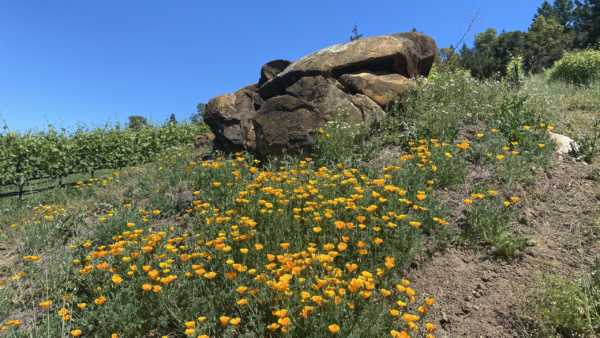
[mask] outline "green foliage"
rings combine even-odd
[[[579,147],[572,149],[571,153],[576,159],[584,161],[588,163],[592,163],[593,159],[600,151],[600,116],[593,121],[590,133],[577,138],[576,142]]]
[[[431,75],[427,82],[421,83],[420,88],[407,97],[395,111],[390,112],[391,116],[405,121],[416,130],[418,137],[437,138],[446,141],[453,142],[464,125],[472,123],[477,120],[486,120],[495,115],[502,97],[509,95],[510,87],[504,84],[493,81],[478,81],[469,75],[468,71],[460,70],[447,70],[441,69]],[[389,124],[384,123],[384,127]]]
[[[586,50],[582,51],[568,53],[554,64],[554,65],[549,71],[549,79],[556,81],[563,81],[570,84],[581,85],[589,85],[596,81],[600,81],[600,50]]]
[[[567,51],[575,49],[592,48],[600,42],[600,2],[593,0],[576,1],[570,0],[555,0],[552,4],[546,1],[539,7],[527,32],[518,31],[497,33],[494,29],[489,29],[476,35],[473,47],[469,48],[465,46],[461,49],[459,59],[461,65],[470,71],[472,75],[478,78],[489,78],[507,75],[505,71],[512,55],[523,55],[525,70],[532,73],[538,73],[548,68]]]
[[[547,1],[543,2],[538,9],[536,13],[535,18],[542,16],[546,18],[552,18],[558,21],[562,26],[567,27],[572,27],[575,21],[576,16],[575,9],[575,4],[573,0],[556,0],[551,4]]]
[[[597,0],[582,0],[576,2],[577,7],[574,11],[575,15],[574,29],[576,34],[575,43],[577,48],[590,48],[596,46],[600,41],[600,2]]]
[[[193,124],[169,124],[159,128],[125,129],[118,128],[86,130],[80,129],[71,134],[64,131],[58,132],[50,127],[49,132],[35,133],[29,132],[22,134],[10,132],[0,136],[0,185],[16,185],[21,192],[24,185],[33,180],[45,178],[62,178],[75,173],[92,173],[101,169],[119,169],[124,167],[147,162],[153,160],[156,154],[172,146],[191,142],[195,136],[205,128],[201,125]]]
[[[600,332],[600,261],[596,261],[590,273],[578,282],[569,281],[557,276],[545,276],[540,281],[540,287],[529,296],[525,309],[526,316],[534,321],[533,332],[540,337],[552,337],[556,336],[567,337],[596,337]]]
[[[128,120],[128,124],[129,128],[136,129],[138,129],[149,126],[149,124],[147,120],[144,116],[132,115],[134,116],[129,116]]]
[[[467,206],[464,212],[465,216],[464,220],[466,233],[469,238],[492,247],[492,254],[502,257],[512,257],[518,255],[522,249],[527,245],[527,239],[515,234],[510,230],[509,223],[514,217],[511,206],[519,202],[514,198],[504,201],[497,196],[493,190],[491,193],[472,194],[473,197],[464,201]]]
[[[367,159],[374,145],[368,142],[365,128],[360,124],[351,124],[338,120],[332,120],[319,130],[319,134],[316,140],[314,155],[315,159],[319,164],[326,165],[331,165],[341,161],[347,165],[354,165],[358,162]]]
[[[571,37],[567,32],[564,27],[557,22],[555,18],[546,18],[543,16],[539,16],[532,23],[526,36],[526,47],[523,52],[525,61],[525,66],[528,71],[534,73],[540,73],[545,69],[551,67],[556,60],[560,59],[564,52],[571,44]]]
[[[515,87],[520,87],[523,82],[524,82],[526,74],[524,70],[524,60],[522,56],[513,56],[510,60],[506,68],[506,78],[509,83]]]
[[[489,29],[475,36],[475,42],[472,48],[463,47],[460,52],[459,62],[464,67],[469,70],[474,77],[481,79],[504,76],[508,65],[514,55],[524,55],[526,40],[526,34],[518,31],[504,32],[498,35],[494,29]]]

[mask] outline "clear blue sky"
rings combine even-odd
[[[375,35],[415,29],[433,36],[441,47],[456,43],[463,34],[474,12],[479,11],[478,19],[466,42],[472,42],[474,34],[492,26],[499,30],[525,30],[541,0],[453,0],[408,1],[396,0],[363,1],[345,0],[311,0],[293,1],[271,0],[241,1],[175,0],[52,0],[0,0],[0,124],[7,123],[12,130],[43,129],[50,123],[60,127],[72,128],[78,125],[92,127],[126,120],[128,115],[144,115],[156,122],[163,122],[172,112],[180,119],[189,118],[197,103],[257,81],[261,64],[276,58],[294,59],[327,45],[347,41],[354,23],[364,35]]]

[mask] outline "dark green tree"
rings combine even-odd
[[[169,124],[177,124],[177,120],[175,115],[173,112],[169,117],[169,118],[167,122]]]
[[[555,0],[551,5],[548,1],[544,1],[537,11],[534,17],[534,21],[538,16],[543,16],[546,18],[552,18],[556,19],[559,24],[568,29],[572,28],[575,22],[576,14],[575,12],[576,6],[573,0]]]
[[[198,103],[196,109],[197,107],[197,109],[196,113],[193,113],[190,119],[194,123],[199,123],[203,122],[203,115],[206,107],[206,103]]]
[[[139,129],[145,127],[149,125],[147,120],[144,116],[134,115],[133,115],[128,117],[128,127],[134,129]]]
[[[564,54],[564,52],[570,48],[571,44],[571,36],[564,27],[553,17],[547,18],[543,16],[538,16],[531,25],[526,35],[525,44],[526,47],[523,53],[526,72],[538,73],[549,67]]]
[[[587,48],[594,47],[600,43],[600,0],[578,0],[576,3],[574,26],[575,34],[575,47],[580,48]]]
[[[503,32],[498,36],[494,29],[489,29],[475,36],[474,48],[470,48],[463,46],[460,52],[459,60],[461,65],[470,70],[473,76],[480,78],[488,78],[496,76],[504,76],[508,64],[513,56],[522,55],[525,45],[525,33],[519,31]]]
[[[352,28],[352,33],[350,37],[350,41],[354,41],[359,39],[363,37],[363,34],[360,33],[357,25],[354,25],[353,30]]]

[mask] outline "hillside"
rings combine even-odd
[[[463,71],[437,69],[395,108],[389,110],[377,133],[366,133],[360,126],[334,121],[322,129],[313,154],[261,162],[246,154],[221,157],[190,145],[171,147],[146,164],[128,167],[87,183],[0,200],[0,331],[8,337],[33,336],[155,337],[212,336],[280,336],[307,337],[344,336],[511,337],[567,335],[595,336],[600,325],[598,270],[600,211],[600,169],[593,153],[589,164],[568,154],[556,155],[549,130],[590,142],[600,126],[590,123],[600,115],[600,86],[574,87],[531,76],[519,88],[505,82],[475,80]]]

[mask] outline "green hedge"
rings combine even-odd
[[[549,71],[549,79],[556,81],[561,81],[578,85],[589,85],[596,81],[600,81],[600,50],[583,50],[585,51],[572,52],[565,54],[560,60],[559,59]]]

